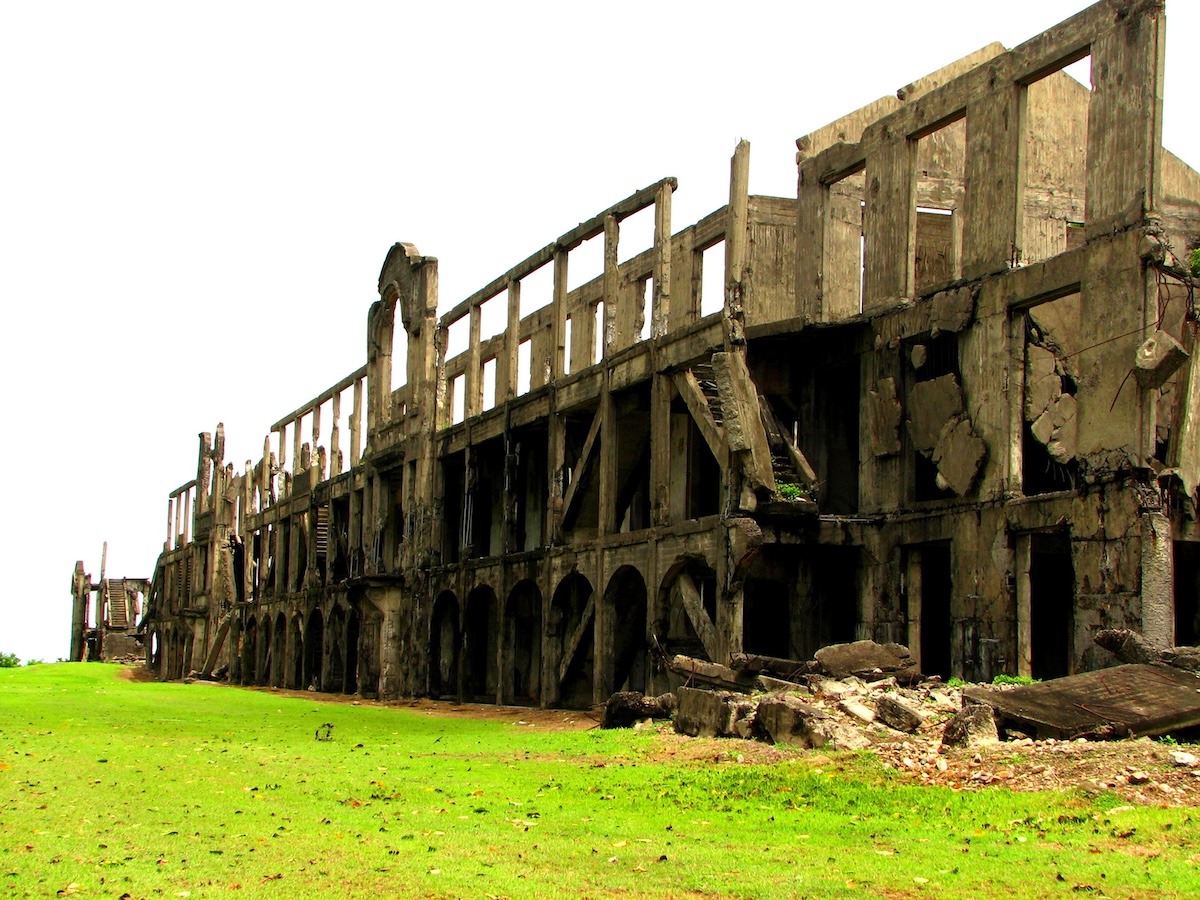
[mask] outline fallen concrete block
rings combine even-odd
[[[907,647],[896,643],[881,644],[868,640],[830,645],[817,651],[815,657],[824,672],[835,678],[857,677],[869,682],[880,680],[893,674],[899,683],[907,683],[918,675],[915,664]]]
[[[881,694],[875,700],[876,712],[878,719],[896,730],[908,733],[913,733],[923,724],[926,718],[925,714],[900,698],[892,694]]]
[[[679,688],[674,723],[676,732],[687,735],[708,737],[727,736],[731,734],[737,717],[736,701],[745,697],[729,693],[690,688]]]
[[[635,723],[648,719],[666,719],[671,717],[675,709],[676,701],[673,694],[668,693],[655,697],[646,697],[637,691],[615,692],[606,703],[601,727],[606,728],[632,727]]]
[[[942,744],[946,746],[969,748],[999,743],[999,736],[992,707],[985,705],[972,705],[963,708],[948,722],[943,733]]]

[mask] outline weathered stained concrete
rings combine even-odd
[[[592,705],[620,688],[656,694],[674,685],[662,661],[678,653],[724,663],[732,652],[807,659],[822,645],[864,639],[908,644],[921,670],[982,680],[998,673],[1064,675],[1110,662],[1091,636],[1109,626],[1195,640],[1196,580],[1175,578],[1176,558],[1194,569],[1200,417],[1193,301],[1178,260],[1200,242],[1200,177],[1160,148],[1163,8],[1156,2],[1100,2],[1009,52],[995,44],[799,140],[797,198],[748,195],[749,145],[739,145],[732,161],[729,204],[673,232],[673,178],[656,182],[570,230],[438,318],[438,262],[403,243],[388,251],[367,321],[365,365],[273,424],[261,457],[238,472],[224,459],[223,432],[201,435],[196,476],[169,495],[167,533],[144,625],[162,678],[225,668],[234,680],[392,697],[422,694],[548,705]],[[622,221],[644,209],[655,219],[653,243],[635,255],[621,253]],[[587,239],[603,244],[603,269],[577,287],[568,277],[573,252]],[[1090,53],[1093,90],[1057,70]],[[522,297],[542,269],[554,287],[530,312]],[[704,296],[704,267],[723,266],[723,296]]]

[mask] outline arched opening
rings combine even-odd
[[[716,662],[716,649],[715,645],[717,580],[716,572],[701,558],[683,560],[671,568],[663,579],[657,600],[652,631],[668,658],[680,654]]]
[[[497,603],[494,591],[485,584],[474,589],[467,597],[464,624],[464,664],[463,689],[466,697],[480,701],[496,701],[496,613]]]
[[[156,672],[161,672],[161,649],[160,632],[156,630],[151,633],[148,650],[148,658],[149,668]]]
[[[586,577],[574,571],[559,584],[552,598],[547,641],[549,678],[554,690],[548,700],[554,705],[576,708],[590,707],[593,701],[594,653],[594,604],[593,589]]]
[[[503,695],[505,703],[537,704],[541,694],[542,620],[542,595],[535,582],[524,579],[516,585],[508,597],[505,608],[504,633]]]
[[[275,664],[273,649],[273,641],[272,624],[269,617],[264,617],[261,627],[261,632],[259,642],[259,652],[260,658],[257,683],[261,685],[270,684]]]
[[[290,687],[298,690],[303,689],[307,686],[304,680],[304,650],[303,621],[300,616],[295,616],[290,632],[290,648],[289,659]]]
[[[286,653],[287,621],[283,613],[278,613],[273,631],[273,654],[274,660],[272,668],[272,678],[270,682],[273,686],[280,687],[284,685],[286,669]]]
[[[322,660],[324,641],[324,622],[323,617],[319,609],[314,609],[308,619],[304,634],[303,673],[302,688],[313,687],[319,691],[322,687]]]
[[[459,604],[453,592],[444,591],[435,602],[431,619],[429,653],[429,695],[435,698],[458,697],[458,650],[460,645],[459,626]]]
[[[328,622],[325,636],[328,647],[328,672],[323,685],[323,689],[333,692],[340,692],[344,690],[345,678],[344,652],[345,622],[345,616],[344,611],[340,605],[335,605],[331,611]]]
[[[345,644],[346,650],[345,656],[346,660],[345,692],[349,694],[358,693],[358,673],[359,643],[361,628],[361,616],[357,609],[351,608],[347,616]]]
[[[243,646],[242,650],[243,664],[243,675],[242,684],[257,684],[258,636],[257,621],[252,616],[247,622],[243,634]]]
[[[612,674],[611,689],[615,691],[630,690],[645,692],[646,683],[646,648],[647,590],[641,574],[633,566],[623,566],[614,573],[605,592],[605,602],[611,618]]]

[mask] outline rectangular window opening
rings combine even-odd
[[[482,411],[491,410],[496,404],[497,359],[493,357],[485,361],[482,366]]]
[[[618,262],[623,263],[653,247],[655,216],[655,207],[651,205],[622,220],[619,224]]]
[[[451,424],[457,424],[463,421],[465,416],[465,375],[459,374],[453,378],[450,384],[450,392]]]
[[[530,339],[526,339],[518,344],[518,355],[517,394],[522,395],[530,391],[531,377],[532,351],[532,343]]]
[[[639,340],[646,340],[650,338],[652,333],[653,301],[654,295],[654,285],[653,276],[642,280],[640,290],[642,298],[642,316]]]
[[[467,350],[469,346],[470,330],[470,315],[465,315],[448,325],[447,330],[445,353],[445,361],[451,360]]]
[[[723,239],[702,250],[699,256],[701,276],[700,316],[704,317],[722,311],[724,307],[725,279],[725,241]]]
[[[915,141],[915,170],[914,249],[912,282],[914,295],[922,296],[942,288],[961,275],[961,217],[955,214],[963,208],[966,185],[966,118],[961,117]]]
[[[605,357],[606,338],[605,305],[603,301],[596,303],[595,312],[595,324],[594,333],[595,337],[594,360],[597,363]]]
[[[563,342],[564,340],[563,359],[564,374],[570,374],[572,370],[572,317],[569,316],[565,318]]]
[[[523,318],[530,314],[551,304],[554,298],[554,268],[552,264],[546,264],[520,280],[520,317]]]
[[[508,300],[507,293],[501,293],[490,298],[479,305],[480,315],[480,340],[486,340],[505,331],[507,327]]]
[[[568,291],[572,291],[603,275],[604,259],[604,238],[602,233],[584,241],[578,246],[570,251],[568,261]]]
[[[1041,261],[1083,244],[1086,200],[1088,129],[1091,74],[1091,56],[1085,57],[1036,81],[1025,87],[1022,145],[1022,191],[1019,247],[1021,263],[1028,264]]]

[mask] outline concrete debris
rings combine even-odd
[[[1098,645],[1109,651],[1122,663],[1152,664],[1157,663],[1193,672],[1200,672],[1200,647],[1190,646],[1178,646],[1160,650],[1138,632],[1127,629],[1105,629],[1096,634],[1095,641]]]
[[[1139,385],[1145,389],[1158,389],[1191,357],[1178,341],[1165,331],[1158,330],[1138,347],[1135,358],[1135,376]]]
[[[944,425],[955,420],[963,413],[963,394],[956,375],[949,374],[927,381],[918,382],[912,389],[909,396],[907,428],[915,448],[927,455],[932,454]]]
[[[1172,766],[1181,767],[1196,767],[1200,762],[1200,758],[1193,753],[1181,750],[1171,750],[1168,755],[1169,761]]]
[[[856,729],[833,718],[826,712],[795,696],[786,695],[767,698],[758,705],[757,720],[765,738],[773,743],[786,743],[814,749],[853,750],[870,746],[871,741]]]
[[[917,731],[927,718],[926,714],[910,703],[895,694],[885,693],[878,696],[875,701],[878,718],[886,724],[899,731],[910,733]]]
[[[601,727],[606,728],[630,727],[646,719],[669,719],[675,711],[676,701],[674,694],[666,693],[657,697],[646,697],[637,691],[624,691],[615,693],[610,697],[605,706]]]
[[[969,705],[961,709],[947,724],[943,732],[942,745],[949,747],[963,747],[972,748],[992,744],[999,742],[999,736],[992,708],[985,705]]]

